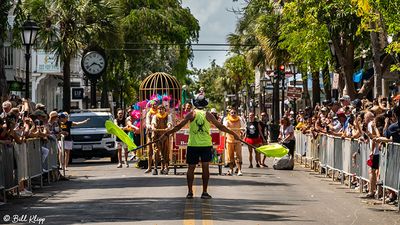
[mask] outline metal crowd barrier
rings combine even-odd
[[[5,196],[5,178],[4,174],[5,176],[4,167],[4,161],[3,159],[4,151],[2,146],[0,146],[0,190],[3,190],[3,196]]]
[[[9,144],[2,144],[0,145],[3,151],[2,158],[2,162],[8,162],[3,164],[4,180],[4,184],[6,192],[7,191],[18,187],[17,167],[16,162],[14,156],[14,150],[13,145]]]
[[[398,191],[400,189],[399,185],[400,185],[399,179],[400,173],[399,161],[400,163],[400,145],[395,143],[389,143],[387,147],[387,154],[384,156],[384,160],[386,163],[385,171],[385,175],[383,181],[383,186],[394,191]]]
[[[359,153],[357,159],[358,157],[358,164],[360,167],[359,175],[358,173],[357,176],[361,179],[366,180],[364,181],[369,181],[369,172],[370,168],[366,163],[369,158],[370,153],[371,151],[369,143],[361,142],[360,145]]]
[[[17,164],[17,168],[18,182],[19,182],[30,179],[29,178],[28,165],[28,154],[26,146],[26,144],[15,144],[13,145],[14,149],[15,159]]]
[[[303,157],[306,153],[307,145],[306,139],[306,136],[301,133],[302,132],[296,131],[295,132],[295,155],[296,157],[301,159],[302,161],[302,155]]]
[[[40,177],[41,183],[41,187],[43,186],[42,179],[43,170],[42,167],[42,159],[41,146],[40,139],[33,139],[25,143],[27,148],[29,161],[28,162],[28,166],[29,182],[31,182],[31,179],[36,177]]]
[[[42,141],[42,146],[48,149],[49,151],[44,164],[43,162],[43,169],[47,171],[51,171],[57,169],[58,167],[58,149],[57,140],[52,138],[50,138],[46,141]]]
[[[20,144],[14,144],[0,143],[0,190],[3,190],[4,201],[6,201],[6,197],[5,192],[11,190],[16,189],[18,196],[19,194],[18,186],[20,182],[28,181],[28,187],[31,188],[32,182],[31,184],[32,178],[40,177],[40,185],[43,186],[42,175],[43,177],[43,168],[51,170],[55,170],[59,167],[57,166],[58,154],[57,140],[49,140],[46,144],[49,149],[49,153],[45,161],[42,160],[42,144],[40,139],[29,139],[26,143]]]
[[[327,143],[327,136],[325,135],[320,135],[318,151],[318,158],[320,163],[320,167],[322,167],[326,168],[327,162],[327,153],[326,149]]]
[[[320,168],[326,168],[326,175],[330,169],[334,172],[339,172],[342,176],[342,184],[345,175],[352,177],[357,177],[361,181],[361,187],[363,186],[363,181],[369,182],[369,176],[370,168],[367,164],[367,162],[371,153],[371,147],[369,142],[361,142],[358,140],[343,139],[343,138],[320,134],[318,138],[303,134],[299,131],[295,131],[296,144],[295,149],[296,156],[301,157],[300,162],[303,163],[303,157],[305,152],[305,157],[319,162]],[[389,189],[398,193],[399,199],[400,200],[399,192],[400,188],[400,144],[394,143],[388,143],[386,146],[382,144],[380,153],[379,176],[378,178],[384,189]]]

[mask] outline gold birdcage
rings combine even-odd
[[[175,117],[175,110],[176,105],[179,105],[179,111],[181,107],[180,105],[182,88],[180,84],[176,78],[166,73],[162,72],[157,72],[150,75],[146,78],[143,81],[140,85],[139,90],[139,101],[149,100],[154,95],[167,95],[171,97],[173,105],[170,106],[170,112],[173,117]],[[144,122],[145,114],[142,114],[141,125],[141,134],[144,134],[144,130],[145,126]],[[137,153],[140,156],[147,156],[143,149]],[[141,135],[141,142],[142,146],[145,143],[145,139],[144,135]],[[142,113],[147,110],[141,109]]]
[[[162,95],[166,94],[172,97],[173,100],[180,101],[182,88],[180,84],[176,78],[166,73],[162,72],[157,72],[150,75],[146,78],[144,80],[141,84],[139,88],[139,102],[150,98],[152,95],[157,94]]]

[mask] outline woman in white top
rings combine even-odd
[[[286,117],[283,117],[280,122],[280,133],[278,138],[279,142],[285,146],[289,149],[289,155],[292,157],[294,157],[295,144],[294,129],[293,125],[290,123],[290,119]]]

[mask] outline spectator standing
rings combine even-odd
[[[233,170],[235,161],[238,168],[238,176],[242,176],[242,149],[240,141],[238,141],[236,137],[231,134],[227,134],[226,142],[227,150],[227,160],[229,164],[228,164],[230,169],[228,171],[227,175],[233,175]],[[223,125],[232,130],[238,135],[241,135],[241,129],[245,128],[245,125],[238,114],[237,115],[237,110],[233,108],[232,107],[228,115],[224,121]]]
[[[268,144],[269,129],[268,124],[269,119],[267,114],[264,112],[262,112],[260,116],[261,116],[260,122],[261,130],[261,135],[263,139],[265,142],[262,144]],[[268,167],[265,163],[265,161],[267,157],[264,154],[263,157],[261,165],[263,167]]]
[[[5,118],[7,117],[7,113],[9,113],[12,108],[12,103],[10,101],[6,101],[2,103],[2,110],[3,110],[0,116],[1,118]]]
[[[128,151],[127,146],[122,140],[117,137],[116,140],[117,151],[118,157],[118,163],[117,168],[122,168],[122,150],[124,150],[124,154],[125,162],[127,168],[129,167],[128,156]],[[117,112],[117,117],[118,118],[114,119],[114,124],[115,124],[123,130],[124,130],[125,133],[128,133],[129,127],[126,122],[126,120],[124,112],[122,109],[118,109]]]
[[[63,169],[67,169],[70,158],[70,151],[72,150],[73,142],[71,135],[71,127],[74,126],[83,124],[87,123],[90,119],[89,118],[83,121],[75,122],[69,120],[68,115],[65,111],[59,115],[61,134],[65,135],[64,142],[64,154],[65,152],[64,159],[59,163],[61,164]]]
[[[157,112],[157,102],[154,100],[150,100],[148,104],[150,107],[150,108],[146,115],[145,121],[146,129],[147,143],[151,142],[152,140],[152,129],[151,122],[153,117]],[[152,172],[153,156],[153,145],[149,145],[148,148],[148,167],[145,173],[149,173]],[[155,165],[155,169],[156,167],[158,165]]]
[[[294,128],[293,126],[290,122],[289,118],[285,117],[284,116],[281,120],[280,127],[280,133],[278,139],[280,143],[281,143],[289,149],[289,154],[293,159],[294,155],[295,145]]]
[[[171,115],[168,114],[164,105],[158,105],[158,113],[153,117],[151,122],[153,133],[153,140],[160,138],[166,131],[172,127],[172,120]],[[169,171],[169,138],[160,141],[155,144],[154,155],[154,168],[153,175],[158,175],[157,166],[160,158],[161,160],[161,174],[167,175]]]
[[[255,116],[253,112],[249,112],[249,119],[246,125],[245,141],[250,144],[256,147],[258,147],[264,142],[265,144],[266,140],[261,136],[262,130],[262,128],[259,122],[255,120]],[[261,160],[260,153],[256,151],[257,150],[249,146],[248,148],[249,152],[249,164],[250,162],[249,168],[253,168],[253,151],[255,155],[255,157],[256,167],[260,167],[261,163]]]

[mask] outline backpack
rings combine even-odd
[[[276,170],[293,170],[294,166],[294,158],[289,156],[290,155],[285,155],[284,157],[280,158],[275,158],[273,164],[273,168]]]

